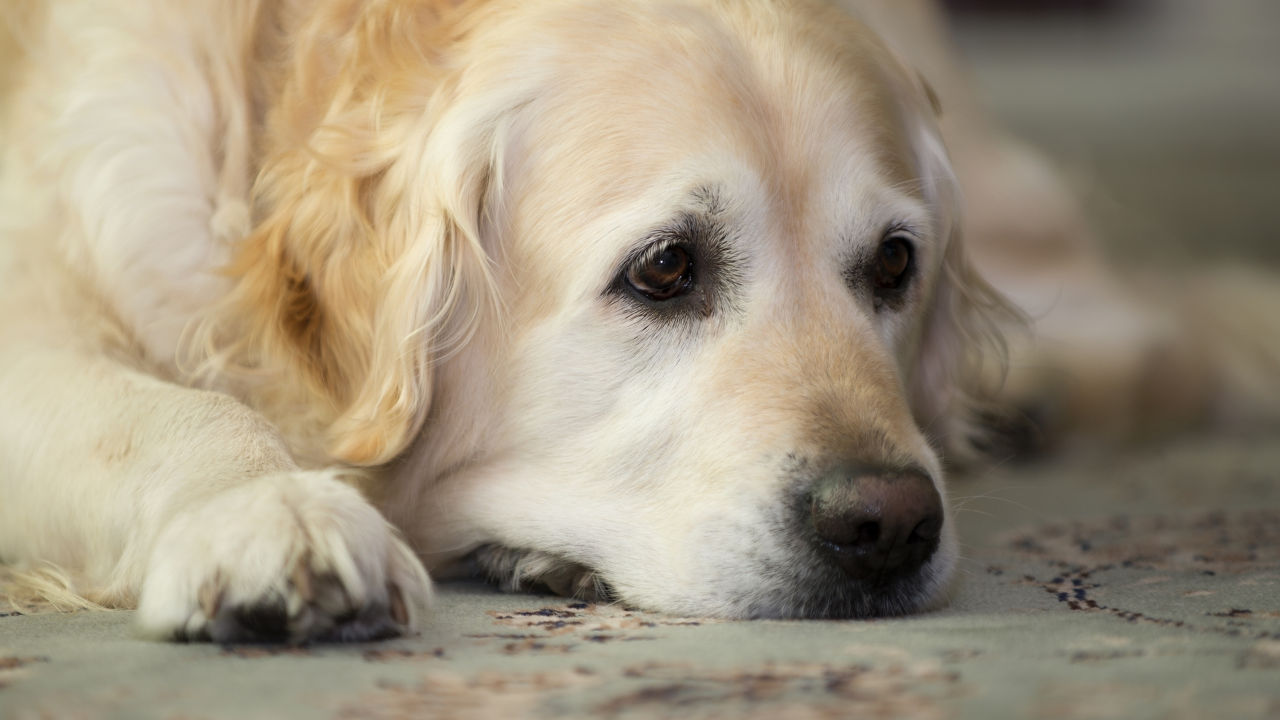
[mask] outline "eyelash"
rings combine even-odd
[[[678,219],[669,226],[650,235],[647,242],[622,262],[608,290],[609,294],[623,301],[628,312],[651,320],[698,319],[710,317],[717,310],[732,312],[734,299],[733,288],[741,284],[742,261],[729,243],[723,228],[713,220],[686,216]],[[655,300],[647,297],[629,283],[628,273],[642,263],[651,262],[670,248],[678,248],[687,254],[690,266],[688,288],[683,292],[666,300]]]

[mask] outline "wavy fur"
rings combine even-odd
[[[1011,392],[980,385],[1018,317],[977,271],[1014,290],[1031,270],[998,265],[997,239],[1031,246],[1044,234],[1087,256],[1070,214],[1048,172],[988,150],[1008,147],[973,115],[937,57],[950,58],[922,0],[840,2],[880,31],[819,0],[64,0],[8,2],[11,18],[36,8],[40,22],[19,21],[27,58],[15,82],[0,188],[0,558],[61,570],[29,577],[50,596],[139,605],[138,626],[149,637],[235,641],[363,640],[408,632],[431,591],[425,569],[472,557],[511,589],[541,583],[565,593],[606,593],[649,610],[728,617],[858,616],[912,612],[941,598],[959,554],[953,523],[943,515],[937,543],[890,577],[854,572],[817,539],[815,488],[904,480],[946,513],[943,460],[971,457],[988,397]],[[1042,346],[1051,361],[1069,356],[1087,370],[1107,356],[1105,398],[1179,398],[1149,391],[1148,349],[1194,344],[1114,294],[1082,320],[1123,315],[1116,346]],[[691,261],[680,296],[660,299],[636,285],[637,264],[677,246]],[[908,233],[913,263],[894,289],[871,282],[892,233]],[[1098,264],[1078,263],[1075,290],[1116,287]],[[1274,347],[1263,343],[1234,377],[1269,373]],[[1027,189],[1033,230],[1022,234],[1006,198]],[[1162,379],[1200,376],[1174,362]],[[859,494],[833,494],[852,513]],[[1152,411],[1137,401],[1098,407]]]

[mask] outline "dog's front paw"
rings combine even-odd
[[[382,516],[353,489],[326,472],[298,472],[256,480],[175,518],[162,533],[150,561],[140,597],[136,623],[143,634],[160,639],[253,642],[364,641],[401,635],[413,626],[416,605],[429,597],[429,581],[419,562]]]

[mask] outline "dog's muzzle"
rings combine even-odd
[[[711,612],[739,618],[856,618],[901,615],[919,610],[935,593],[948,568],[932,561],[941,546],[945,517],[941,495],[927,472],[913,467],[886,469],[844,460],[815,476],[811,475],[788,488],[789,501],[777,505],[778,514],[760,527],[764,543],[781,541],[785,559],[781,564],[756,568],[759,582],[729,590],[731,607],[724,610],[725,589],[715,583],[692,588],[691,596],[672,596],[666,609],[687,614]],[[588,601],[630,601],[626,587],[616,594],[609,577],[572,559],[548,552],[489,545],[471,555],[478,571],[507,590],[544,590]],[[753,568],[750,560],[732,573],[740,579],[743,568]],[[698,606],[699,598],[709,598],[710,611]]]
[[[807,510],[819,553],[834,562],[851,579],[872,588],[916,573],[938,548],[944,519],[941,497],[930,478],[920,471],[876,469],[854,463],[842,463],[816,480],[812,486]]]

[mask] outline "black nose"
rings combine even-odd
[[[879,470],[847,463],[821,477],[813,486],[811,508],[813,526],[821,546],[832,555],[841,568],[853,579],[877,582],[915,572],[937,550],[944,517],[940,495],[929,477],[921,472]]]

